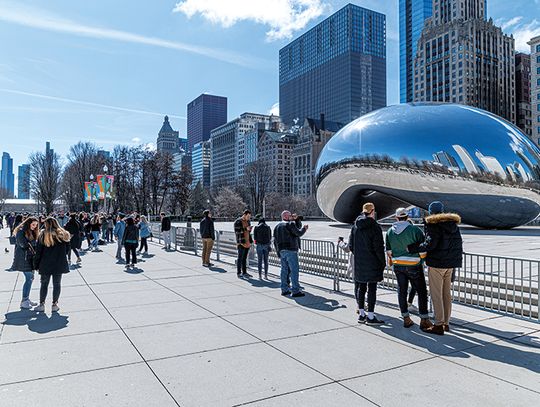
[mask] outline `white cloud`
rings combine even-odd
[[[269,108],[268,114],[271,115],[279,116],[279,102],[275,102],[277,103],[274,103],[270,109]]]
[[[503,31],[505,31],[514,26],[520,23],[520,21],[524,18],[521,16],[517,16],[513,18],[512,18],[509,20],[503,20],[505,19],[500,20],[500,25]]]
[[[198,13],[209,21],[225,27],[230,27],[240,21],[251,21],[268,26],[267,38],[269,41],[290,38],[294,32],[304,29],[310,21],[321,16],[329,6],[324,0],[274,0],[270,2],[266,0],[183,0],[176,4],[174,11],[183,13],[190,18]]]
[[[531,21],[527,23],[522,23],[521,17],[517,22],[512,24],[513,30],[508,30],[507,34],[513,34],[515,41],[515,45],[516,51],[530,53],[531,50],[529,45],[527,44],[532,38],[540,35],[540,22],[536,19]],[[513,18],[506,23],[507,24],[517,18]],[[502,26],[506,25],[503,21]]]
[[[97,103],[60,97],[29,92],[17,90],[12,89],[0,88],[0,92],[32,97],[54,101],[76,104],[95,107],[126,112],[133,113],[150,115],[159,116],[163,117],[166,114],[157,112],[150,111],[116,106]],[[186,120],[186,117],[173,115],[168,115],[171,117]]]
[[[80,22],[67,19],[38,8],[22,5],[18,2],[0,0],[0,21],[16,24],[43,30],[64,33],[78,36],[94,38],[104,40],[111,40],[130,43],[134,43],[177,50],[200,55],[229,63],[246,67],[261,66],[265,61],[249,56],[240,55],[232,51],[206,47],[141,35],[129,32],[95,26],[86,25]]]
[[[141,138],[137,137],[135,137],[130,140],[135,144],[140,144],[141,142]]]

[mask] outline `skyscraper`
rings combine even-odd
[[[0,175],[0,187],[4,189],[8,192],[9,196],[14,196],[14,181],[13,164],[13,160],[8,152],[3,152],[2,157]]]
[[[425,20],[432,15],[432,6],[433,0],[399,0],[399,28],[400,50],[400,100],[402,104],[413,101],[413,66],[417,48],[417,44],[425,24]]]
[[[512,122],[516,123],[515,106],[515,91],[514,38],[504,34],[501,29],[486,19],[486,0],[433,0],[433,16],[427,19],[419,41],[414,64],[413,101],[455,102],[484,109],[503,117]]]
[[[528,43],[531,47],[531,94],[530,98],[531,102],[532,120],[532,140],[538,145],[540,145],[540,36],[535,37]]]
[[[516,101],[516,119],[518,127],[522,129],[524,133],[531,137],[532,133],[531,110],[531,58],[529,54],[521,53],[517,53],[515,59]]]
[[[17,197],[20,199],[30,199],[30,166],[27,164],[23,164],[18,167],[18,192]]]
[[[157,150],[161,152],[166,152],[172,154],[178,153],[180,148],[179,145],[179,132],[172,129],[171,125],[170,125],[168,116],[165,116],[163,125],[158,134],[157,143]]]
[[[192,161],[191,165],[192,171],[192,176],[193,180],[192,185],[196,186],[199,181],[204,188],[210,188],[210,141],[206,142],[201,142],[194,145],[192,153]]]
[[[225,97],[207,94],[202,94],[187,105],[187,128],[188,148],[191,152],[194,145],[200,142],[209,140],[211,131],[227,122],[227,98]]]
[[[324,113],[327,120],[347,123],[364,114],[386,105],[386,20],[385,15],[354,5],[348,4],[304,34],[279,50],[279,93],[280,115],[284,124],[292,124],[297,118],[300,126],[306,117],[318,117]]]

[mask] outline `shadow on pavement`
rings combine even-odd
[[[69,317],[55,312],[50,315],[50,316],[44,313],[38,313],[32,310],[21,310],[10,312],[5,314],[5,318],[4,325],[18,326],[22,326],[26,325],[30,331],[42,334],[63,329],[69,324]]]
[[[338,300],[328,298],[318,295],[313,294],[309,292],[304,292],[305,296],[303,297],[289,297],[293,300],[299,305],[308,308],[316,309],[322,311],[332,311],[343,308],[347,308],[346,304],[340,304]]]
[[[124,272],[130,274],[139,274],[144,272],[144,270],[140,268],[136,267],[131,267],[133,268],[128,268],[124,269]]]
[[[207,268],[213,272],[221,273],[225,273],[228,271],[223,268],[214,266],[211,266]]]

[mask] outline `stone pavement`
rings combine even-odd
[[[81,268],[75,268],[64,279],[59,313],[51,314],[49,300],[45,314],[19,310],[23,275],[16,272],[0,272],[0,306],[6,318],[0,332],[0,406],[32,405],[39,406],[223,406],[242,405],[265,406],[420,406],[538,406],[540,398],[540,325],[462,306],[456,306],[451,333],[442,337],[427,336],[416,327],[406,331],[401,325],[395,292],[380,290],[378,314],[389,322],[383,327],[360,326],[356,322],[354,300],[349,296],[314,286],[331,287],[331,282],[302,275],[302,282],[308,295],[300,299],[282,298],[275,276],[268,281],[238,279],[230,264],[218,263],[211,270],[200,267],[200,260],[192,255],[165,251],[152,243],[151,254],[136,269],[128,271],[114,260],[114,245],[103,247],[103,253],[85,253]],[[4,254],[7,241],[5,233],[0,234],[0,271],[10,266],[12,253]],[[39,278],[33,288],[32,299],[38,299]]]

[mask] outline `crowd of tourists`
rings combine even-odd
[[[417,308],[420,319],[419,327],[425,332],[440,335],[450,330],[450,320],[452,303],[451,288],[456,269],[462,266],[463,243],[459,228],[460,216],[453,213],[445,213],[443,204],[437,200],[429,205],[429,215],[424,218],[424,230],[412,223],[405,208],[399,208],[395,214],[395,222],[385,234],[376,219],[375,205],[369,202],[363,205],[362,212],[353,224],[348,241],[339,237],[338,246],[349,254],[348,274],[353,278],[359,324],[380,325],[386,323],[374,313],[377,300],[377,285],[383,280],[385,269],[390,268],[395,275],[398,288],[398,302],[405,329],[414,326],[410,311]],[[238,278],[251,278],[247,263],[250,250],[255,245],[259,278],[268,278],[269,252],[274,249],[280,261],[280,272],[281,292],[282,296],[304,297],[299,281],[299,259],[298,254],[301,249],[301,238],[308,230],[301,217],[286,210],[282,212],[280,222],[271,230],[264,218],[258,218],[258,225],[252,228],[251,221],[252,213],[247,208],[234,224],[237,248],[236,270]],[[200,232],[203,244],[202,266],[211,267],[210,256],[215,239],[215,227],[210,211],[206,210],[200,223]],[[429,318],[428,301],[428,289],[425,276],[426,265],[432,303],[434,311],[434,322]],[[418,307],[413,307],[413,300],[418,296]]]
[[[8,270],[23,272],[24,280],[20,308],[25,309],[33,309],[38,312],[43,312],[51,278],[53,287],[52,304],[52,312],[58,312],[62,275],[70,272],[72,264],[72,253],[76,256],[76,266],[82,262],[81,254],[88,252],[101,252],[100,246],[116,242],[117,246],[116,258],[120,264],[124,262],[127,269],[134,268],[137,263],[137,253],[148,256],[148,246],[147,239],[152,235],[150,225],[145,216],[134,213],[127,215],[119,212],[116,216],[105,213],[67,213],[62,211],[49,216],[11,213],[0,216],[0,228],[9,227],[10,243],[14,246],[12,267]],[[40,274],[41,282],[39,303],[32,301],[30,295],[36,270]],[[86,240],[87,246],[82,248]],[[122,253],[125,252],[125,260]]]

